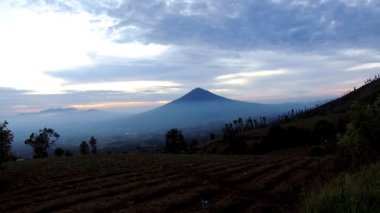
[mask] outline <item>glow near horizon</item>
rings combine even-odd
[[[171,101],[165,101],[145,102],[135,102],[129,101],[131,102],[112,102],[96,103],[82,104],[78,104],[70,105],[69,107],[75,108],[78,109],[107,109],[112,108],[131,107],[139,107],[156,106],[160,106],[168,103]]]

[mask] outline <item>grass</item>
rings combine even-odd
[[[364,168],[359,172],[351,174],[346,174],[337,178],[337,180],[331,183],[319,192],[309,194],[304,197],[301,204],[301,212],[308,213],[321,213],[319,212],[327,213],[331,212],[338,213],[364,213],[368,212],[369,213],[380,212],[380,164],[378,163]]]
[[[315,125],[318,122],[324,120],[328,121],[336,125],[338,124],[340,118],[344,117],[344,114],[329,114],[327,115],[319,115],[308,118],[304,118],[299,120],[292,121],[289,123],[285,124],[286,127],[295,126],[299,127],[312,129]]]

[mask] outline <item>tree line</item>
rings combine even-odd
[[[60,137],[59,133],[53,129],[49,128],[43,128],[36,133],[32,133],[26,141],[25,139],[25,144],[30,146],[34,152],[33,158],[45,158],[49,156],[49,150],[54,146],[56,142]],[[0,165],[4,162],[15,158],[11,152],[11,145],[14,140],[14,136],[12,131],[8,127],[8,123],[9,122],[5,121],[0,124]],[[82,141],[79,146],[79,152],[84,155],[90,154],[97,154],[97,140],[93,135],[88,142]],[[67,156],[71,156],[74,154],[69,150],[65,150],[58,147],[54,149],[54,155],[58,157]]]

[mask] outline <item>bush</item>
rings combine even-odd
[[[186,151],[187,147],[187,144],[185,139],[181,131],[177,129],[171,129],[166,133],[165,138],[166,138],[165,143],[166,150],[171,153],[179,153],[182,151]]]
[[[311,132],[305,129],[300,128],[293,126],[289,127],[285,129],[284,127],[277,125],[276,126],[272,126],[269,130],[267,136],[263,138],[262,144],[266,152],[270,151],[279,150],[292,147],[297,146],[304,144],[310,144],[310,143],[313,139]]]
[[[347,174],[339,178],[334,182],[328,185],[322,190],[320,192],[308,194],[302,199],[301,208],[301,212],[308,213],[333,212],[352,213],[369,213],[380,212],[380,165],[378,164],[364,168],[358,173],[349,175]]]
[[[315,139],[315,144],[322,144],[334,147],[336,143],[336,139],[337,129],[335,126],[335,125],[328,121],[324,120],[323,120],[316,123],[313,130],[313,135]]]
[[[277,125],[279,126],[272,126],[269,130],[266,137],[263,139],[262,143],[264,147],[265,151],[270,151],[280,149],[282,149],[286,147],[287,139],[287,137],[285,129],[281,126]]]
[[[247,146],[243,138],[235,135],[234,136],[230,136],[227,140],[228,144],[228,146],[226,149],[226,154],[247,154]]]
[[[60,157],[62,157],[64,154],[64,150],[61,148],[56,148],[54,151],[55,156]]]
[[[337,145],[339,150],[339,154],[343,157],[350,158],[352,162],[352,166],[353,168],[369,162],[373,156],[380,152],[380,95],[376,102],[371,105],[364,106],[357,103],[352,104],[350,111],[350,116],[351,120],[346,127],[346,133],[338,135],[338,140]]]
[[[80,145],[80,152],[82,155],[86,155],[89,154],[90,149],[88,144],[86,143],[88,142],[82,141]]]

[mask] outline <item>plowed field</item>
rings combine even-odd
[[[307,156],[306,148],[297,148],[272,153],[262,156],[241,156],[134,154],[103,155],[54,159],[33,160],[21,162],[15,162],[8,165],[6,178],[9,186],[0,193],[0,212],[200,212],[277,212],[283,210],[295,210],[298,196],[307,187],[330,177],[331,172],[334,168],[331,157],[319,158]],[[202,201],[209,203],[202,206]]]

